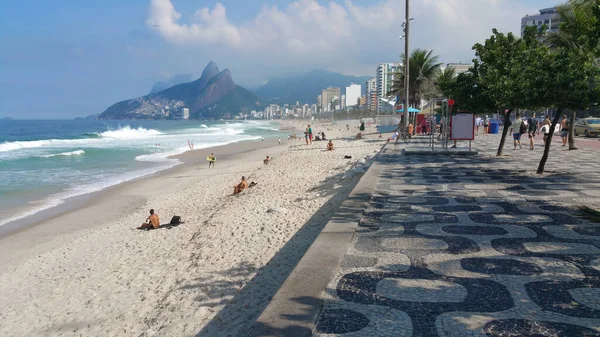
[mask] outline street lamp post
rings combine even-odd
[[[405,76],[405,93],[404,116],[404,125],[405,131],[408,127],[409,123],[408,118],[409,120],[409,114],[408,110],[409,104],[409,83],[410,85],[409,76],[410,76],[409,71],[409,27],[410,23],[409,6],[409,0],[405,0],[406,2],[405,25],[404,29],[405,33],[405,57],[404,62]]]

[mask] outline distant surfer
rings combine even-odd
[[[212,153],[207,157],[207,161],[209,161],[209,167],[208,165],[209,169],[211,166],[211,164],[214,169],[216,159],[214,155],[214,153]]]

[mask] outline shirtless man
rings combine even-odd
[[[566,114],[565,116],[564,114],[563,118],[560,123],[561,129],[562,146],[566,146],[568,138],[568,122]]]
[[[328,151],[332,151],[334,149],[334,145],[330,139],[329,142],[327,145],[327,149]]]
[[[158,215],[154,213],[154,209],[150,209],[150,216],[147,218],[145,223],[144,223],[139,227],[136,229],[155,229],[159,228],[160,224]]]
[[[234,193],[232,194],[236,195],[238,194],[245,189],[248,188],[248,183],[245,176],[242,176],[242,180],[239,184],[234,186]]]

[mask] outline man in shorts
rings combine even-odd
[[[312,144],[313,136],[313,134],[312,129],[310,125],[308,125],[308,129],[309,143]]]
[[[150,209],[150,212],[149,210],[150,215],[146,220],[146,222],[141,224],[141,226],[137,228],[140,229],[146,229],[150,230],[151,229],[155,229],[159,228],[160,224],[159,218],[157,214],[155,214],[154,209]]]
[[[534,138],[538,127],[537,122],[535,118],[536,114],[534,113],[528,120],[527,126],[528,128],[528,135],[530,143],[530,150],[534,150]]]
[[[487,114],[483,122],[484,128],[484,135],[489,133],[489,128],[490,122],[489,117]]]
[[[521,141],[520,143],[521,135],[521,127],[523,123],[523,120],[522,122],[519,112],[518,114],[517,112],[515,121],[513,122],[511,127],[513,135],[514,143],[514,150],[516,150],[517,146],[518,145],[520,149],[521,147]]]
[[[561,129],[562,146],[566,146],[568,137],[568,128],[567,117],[568,116],[564,115],[560,123]]]

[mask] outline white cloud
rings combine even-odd
[[[400,25],[404,19],[404,1],[394,0],[373,0],[367,5],[358,5],[359,0],[337,0],[343,4],[313,0],[298,0],[281,9],[276,6],[264,6],[254,17],[242,24],[233,23],[228,19],[226,7],[220,3],[197,10],[188,22],[183,22],[181,14],[177,12],[170,0],[151,0],[146,25],[166,41],[175,45],[188,47],[196,46],[220,56],[228,55],[230,62],[243,62],[255,65],[252,70],[260,72],[260,63],[266,69],[293,65],[296,70],[318,66],[348,73],[354,73],[375,68],[376,63],[396,60],[403,49],[403,42],[397,39],[402,33]],[[526,14],[534,13],[539,9],[530,3],[517,0],[422,0],[412,2],[411,15],[411,50],[418,47],[434,50],[444,62],[469,61],[472,57],[471,47],[476,42],[481,42],[490,35],[492,28],[518,33],[520,29],[520,18]],[[548,0],[547,7],[552,6],[555,2]]]

